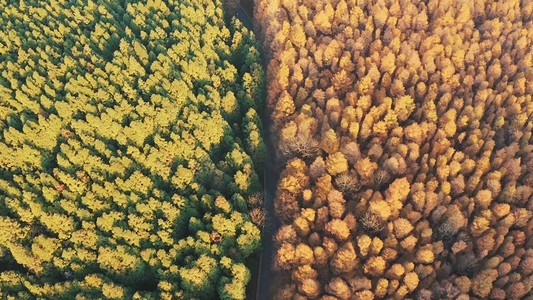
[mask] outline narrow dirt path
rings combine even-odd
[[[274,206],[274,200],[276,192],[278,179],[279,175],[279,171],[274,162],[273,146],[269,130],[270,126],[269,117],[265,111],[263,118],[263,126],[265,134],[264,138],[267,148],[267,165],[264,183],[265,195],[265,207],[267,214],[267,221],[263,230],[262,236],[263,248],[260,259],[259,272],[256,295],[256,300],[271,300],[270,290],[270,286],[274,273],[272,267],[275,250],[275,246],[273,242],[273,238],[279,226],[279,221],[275,215]]]
[[[255,286],[255,293],[250,293],[256,297],[248,300],[269,300],[273,298],[270,292],[270,287],[274,274],[272,267],[275,250],[275,246],[273,242],[273,237],[280,225],[274,210],[274,202],[279,174],[279,168],[276,168],[274,150],[270,130],[270,116],[265,108],[262,115],[264,134],[264,140],[267,150],[267,166],[265,171],[263,184],[264,190],[264,202],[266,213],[266,220],[262,235],[263,250],[259,256],[259,266],[257,272],[257,282],[253,283]],[[249,12],[252,8],[246,7],[239,3],[235,9],[235,17],[240,20],[243,25],[251,31],[253,31],[253,19]],[[263,67],[266,74],[267,64],[265,59],[263,59]]]

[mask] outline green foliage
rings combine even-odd
[[[0,298],[31,299],[75,299],[243,299],[250,276],[244,261],[260,248],[260,231],[249,220],[245,198],[261,190],[258,172],[263,172],[265,163],[261,123],[257,113],[263,109],[264,77],[257,45],[253,35],[237,23],[226,23],[220,0],[150,1],[0,1],[0,151]],[[230,263],[221,265],[226,257],[231,257]]]

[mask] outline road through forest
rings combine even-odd
[[[267,156],[266,173],[264,179],[264,188],[265,194],[264,198],[267,217],[262,235],[263,250],[260,256],[259,272],[256,295],[256,300],[267,300],[271,299],[269,291],[271,281],[273,277],[272,264],[275,251],[273,240],[273,238],[279,226],[279,222],[274,211],[274,201],[277,185],[278,175],[278,171],[275,167],[274,160],[274,155],[269,130],[270,123],[268,118],[263,118],[263,123],[265,135],[265,141],[267,148]]]
[[[270,132],[270,117],[265,107],[262,117],[264,133],[264,139],[267,150],[267,161],[263,184],[264,192],[264,203],[266,211],[266,219],[262,234],[262,240],[263,248],[261,252],[255,294],[255,300],[270,300],[272,295],[270,293],[270,286],[273,276],[272,266],[275,250],[273,238],[279,226],[279,221],[275,215],[274,206],[274,202],[277,186],[277,182],[279,175],[279,171],[275,166],[274,162],[275,158]],[[235,17],[241,21],[243,25],[251,31],[253,31],[253,21],[251,17],[243,6],[239,4],[235,13]],[[263,67],[266,74],[268,64],[263,56]]]

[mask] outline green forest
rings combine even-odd
[[[0,0],[0,300],[182,299],[187,300],[228,300],[533,299],[533,2],[524,0],[21,0]]]

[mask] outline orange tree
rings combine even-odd
[[[533,137],[533,42],[532,1],[491,1],[430,0],[426,1],[378,0],[367,1],[345,0],[264,0],[257,3],[255,13],[260,36],[269,59],[267,104],[273,123],[273,139],[280,149],[277,161],[282,168],[275,201],[276,212],[283,223],[275,239],[278,245],[275,266],[280,272],[275,298],[284,299],[473,298],[516,299],[531,295],[531,254],[533,230]]]

